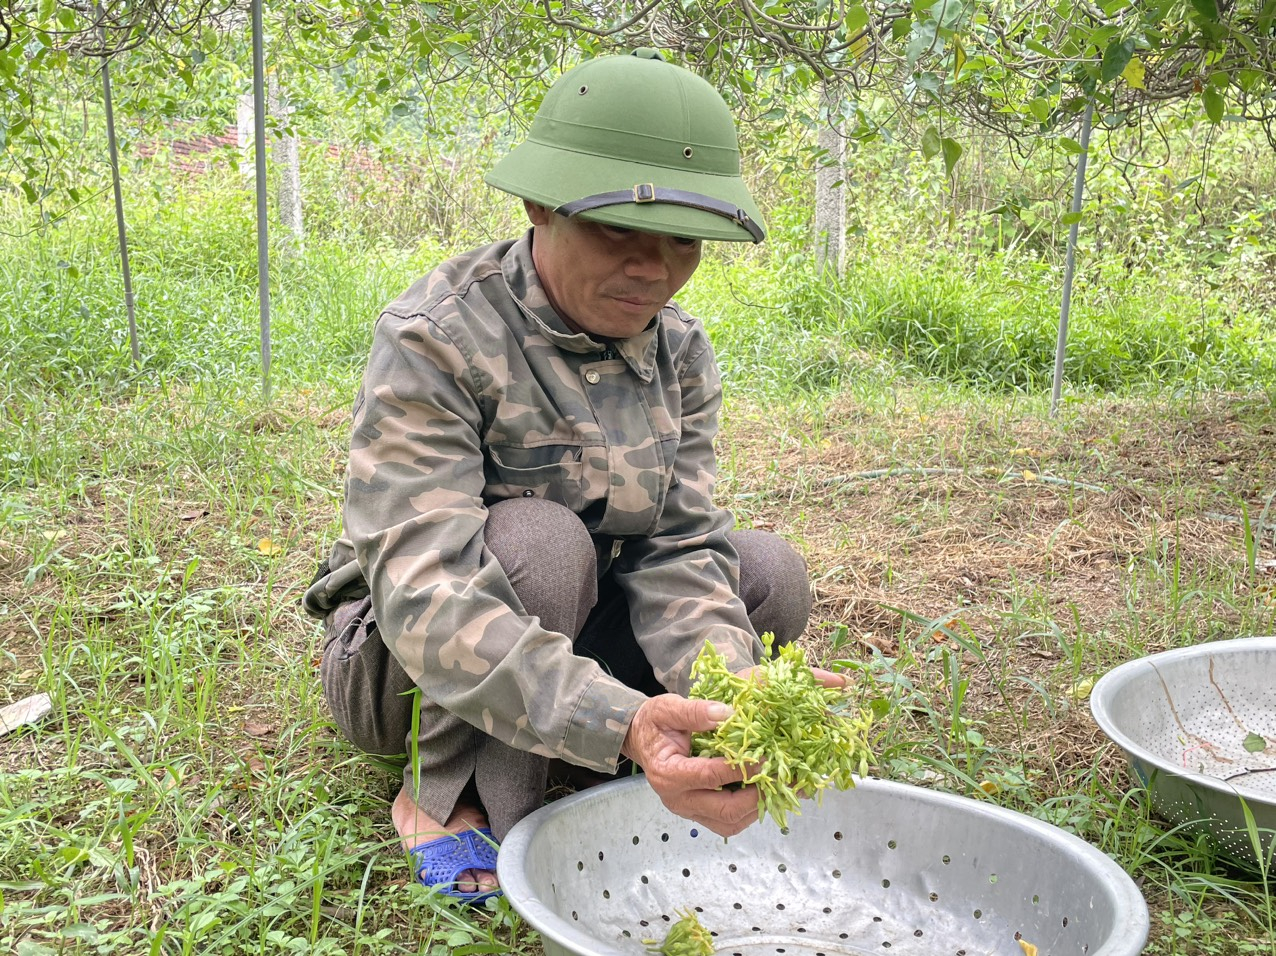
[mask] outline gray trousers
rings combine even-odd
[[[483,808],[498,842],[517,821],[543,804],[549,763],[546,758],[513,749],[420,696],[417,734],[411,738],[415,686],[380,639],[370,597],[342,604],[328,616],[321,668],[322,685],[332,716],[343,734],[365,753],[390,757],[417,754],[404,768],[404,782],[425,814],[445,823],[462,797]],[[634,637],[624,595],[608,574],[599,579],[595,545],[579,518],[567,508],[538,498],[504,500],[489,508],[484,541],[506,573],[527,614],[539,617],[544,628],[572,636],[576,654],[593,657],[615,678],[652,696],[664,692]],[[740,557],[740,596],[757,633],[774,632],[777,645],[797,639],[805,628],[813,602],[804,561],[786,541],[770,532],[747,530],[727,533]]]

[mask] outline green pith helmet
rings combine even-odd
[[[545,95],[526,140],[505,156],[484,178],[490,185],[565,215],[652,233],[699,239],[761,242],[764,236],[761,216],[740,176],[740,157],[733,117],[720,95],[705,81],[689,71],[662,60],[653,49],[626,56],[608,56],[586,61],[561,76]]]

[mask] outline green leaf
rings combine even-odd
[[[952,39],[953,46],[954,66],[954,80],[959,80],[962,70],[966,63],[968,58],[960,37],[961,36],[955,35]]]
[[[41,24],[46,22],[53,16],[56,11],[56,0],[40,0],[37,15],[37,23]]]
[[[1121,76],[1130,87],[1137,89],[1146,89],[1144,81],[1146,69],[1140,58],[1135,55],[1122,71]]]
[[[1104,52],[1101,63],[1100,74],[1102,82],[1107,83],[1111,82],[1121,75],[1133,57],[1135,49],[1135,41],[1131,37],[1127,39],[1110,43]]]
[[[1075,155],[1079,155],[1087,151],[1078,142],[1072,138],[1060,136],[1059,142],[1067,152]]]
[[[1201,97],[1204,110],[1210,122],[1217,125],[1221,122],[1225,111],[1225,104],[1222,91],[1212,86],[1206,86],[1201,93]]]
[[[941,142],[946,174],[951,177],[954,169],[963,152],[963,147],[956,141],[948,137],[944,137]]]
[[[1044,123],[1048,121],[1050,113],[1049,103],[1044,97],[1035,97],[1029,104],[1029,109],[1032,114],[1039,122]]]
[[[1267,742],[1265,738],[1254,732],[1249,732],[1245,738],[1243,744],[1245,750],[1249,753],[1256,753],[1265,752],[1267,748]]]
[[[959,0],[939,0],[930,7],[928,12],[930,16],[942,29],[951,30],[959,23],[965,12],[963,5]]]
[[[932,21],[918,22],[914,23],[912,34],[906,50],[906,59],[909,69],[913,68],[919,58],[930,51],[936,45],[937,31],[937,25]]]
[[[924,158],[930,159],[939,154],[942,149],[942,140],[940,135],[935,127],[930,127],[924,132],[921,143],[921,150]]]
[[[1065,225],[1070,225],[1081,222],[1085,213],[1079,211],[1077,212],[1068,212],[1061,217],[1061,223]]]
[[[1192,7],[1204,18],[1212,22],[1218,21],[1219,17],[1219,11],[1216,0],[1191,0]]]
[[[845,13],[845,24],[848,34],[856,35],[869,25],[869,15],[862,3],[857,3],[850,7]]]

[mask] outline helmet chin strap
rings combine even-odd
[[[749,217],[747,213],[731,204],[695,192],[658,187],[647,183],[634,185],[632,189],[600,193],[562,204],[554,209],[556,213],[568,217],[599,208],[624,204],[660,203],[690,207],[721,216],[734,222],[749,233],[755,243],[760,243],[764,237],[764,230]]]

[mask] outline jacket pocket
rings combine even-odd
[[[532,445],[490,445],[484,462],[485,476],[485,500],[490,501],[519,497],[539,497],[562,504],[576,512],[582,510],[583,447],[578,444],[555,443]]]

